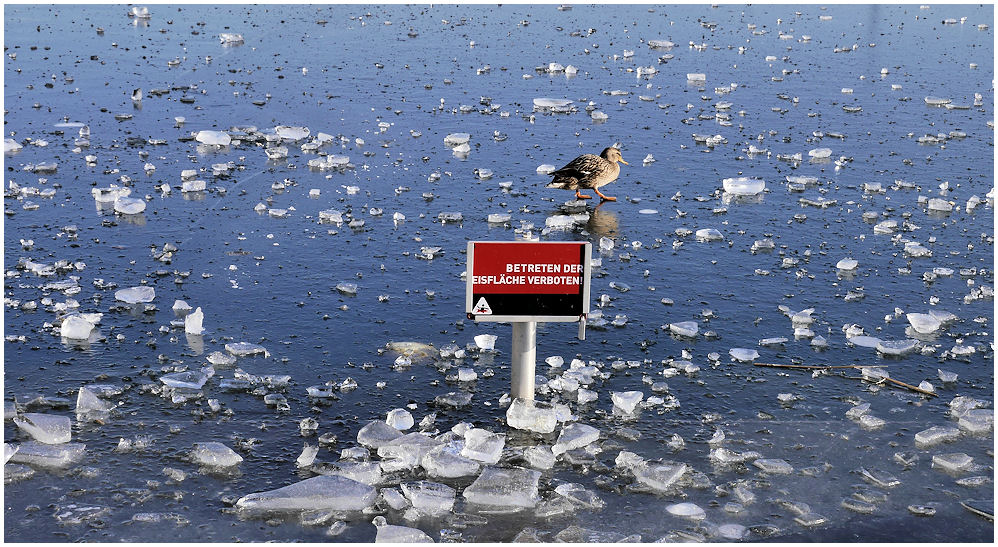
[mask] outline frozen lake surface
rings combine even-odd
[[[400,541],[617,541],[990,541],[993,515],[994,19],[988,6],[518,6],[150,6],[5,6],[4,541]],[[466,244],[468,240],[590,240],[594,248],[593,309],[585,342],[569,324],[539,326],[537,399],[552,406],[509,404],[511,326],[464,319]],[[575,204],[573,193],[545,188],[550,170],[618,142],[628,164],[605,192],[618,202]],[[813,369],[762,367],[753,364],[866,367]]]

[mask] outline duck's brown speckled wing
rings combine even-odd
[[[587,183],[593,179],[595,175],[602,171],[605,160],[593,154],[585,154],[576,158],[563,167],[551,173],[554,178],[548,187],[573,189],[589,187]]]

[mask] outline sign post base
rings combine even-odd
[[[511,398],[534,399],[535,383],[536,349],[536,340],[537,322],[532,321],[528,322],[513,322],[512,346]]]

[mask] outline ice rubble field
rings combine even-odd
[[[6,541],[598,541],[635,540],[987,541],[993,533],[993,421],[993,9],[969,6],[663,6],[574,7],[67,6],[5,6],[5,175],[4,528]],[[478,325],[463,319],[465,250],[467,240],[562,240],[590,240],[594,247],[593,309],[587,341],[576,341],[572,325],[540,326],[537,402],[509,401],[509,325]],[[556,167],[618,141],[629,164],[609,190],[619,201],[598,206],[543,187]],[[827,369],[759,368],[755,363],[860,367]]]

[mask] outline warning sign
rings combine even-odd
[[[589,288],[591,245],[585,242],[468,242],[467,311],[471,319],[495,321],[539,321],[543,322],[578,321],[580,316],[589,311]]]

